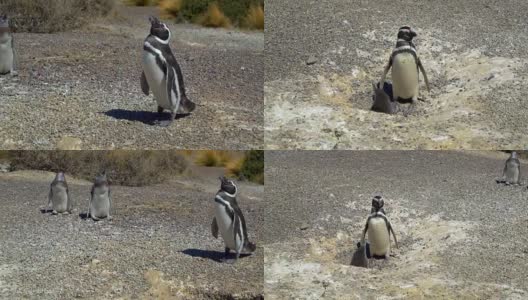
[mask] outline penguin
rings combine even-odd
[[[14,39],[9,23],[9,18],[5,15],[0,16],[0,75],[5,75],[10,74],[13,76],[17,75],[16,67],[17,63],[17,57],[14,45]]]
[[[390,233],[392,233],[395,243],[397,249],[398,247],[398,243],[394,231],[390,222],[383,212],[378,211],[369,215],[364,229],[362,235],[361,242],[362,246],[365,242],[365,236],[368,231],[368,237],[371,255],[375,258],[388,258],[390,250]]]
[[[370,255],[369,244],[364,242],[358,242],[357,244],[357,248],[353,255],[351,263],[352,267],[353,266],[368,268],[369,261]]]
[[[394,114],[398,112],[398,103],[392,100],[388,94],[384,90],[382,87],[379,87],[379,84],[372,82],[373,92],[374,92],[373,97],[373,103],[370,109],[375,112],[385,113],[390,114]]]
[[[69,191],[64,172],[57,172],[54,179],[51,183],[48,198],[48,209],[51,205],[52,210],[52,214],[56,215],[57,213],[64,214],[70,214],[72,209],[72,202]]]
[[[221,184],[220,188],[215,197],[215,215],[211,224],[212,235],[217,239],[219,230],[224,241],[225,249],[224,258],[221,260],[226,263],[235,263],[242,252],[247,252],[252,253],[256,250],[256,245],[249,241],[245,219],[241,210],[236,200],[237,188],[234,182],[224,177],[220,177]],[[236,255],[234,260],[228,258],[231,250],[235,251]]]
[[[501,179],[496,181],[499,183],[503,183],[507,185],[519,185],[521,184],[520,179],[520,162],[517,156],[517,152],[513,151],[512,151],[509,158],[506,160],[505,165],[503,170],[503,174]]]
[[[195,103],[188,99],[185,92],[183,77],[181,69],[174,56],[169,44],[171,37],[171,32],[167,26],[154,17],[150,17],[151,26],[150,33],[144,41],[142,61],[143,70],[140,80],[142,90],[145,95],[149,96],[149,90],[152,90],[158,106],[158,113],[162,114],[165,109],[171,111],[171,118],[167,121],[157,121],[157,124],[164,127],[169,126],[173,121],[178,113],[185,114],[191,113],[195,108]]]
[[[415,46],[412,39],[417,36],[416,32],[409,26],[404,26],[399,29],[397,37],[397,42],[395,47],[383,72],[380,83],[384,85],[386,75],[392,66],[393,94],[394,101],[406,100],[410,99],[414,105],[418,99],[419,91],[419,86],[418,82],[420,70],[424,78],[428,91],[430,91],[428,78],[420,59],[417,54]]]
[[[106,171],[96,177],[94,183],[91,190],[91,194],[88,211],[88,216],[97,221],[106,218],[110,221],[112,218],[110,211],[112,207],[111,192],[109,182],[107,179]]]

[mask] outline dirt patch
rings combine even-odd
[[[420,101],[415,111],[406,118],[402,113],[392,115],[370,112],[372,89],[370,82],[378,81],[392,49],[352,49],[341,47],[328,50],[321,63],[329,67],[317,76],[301,75],[285,80],[268,81],[265,86],[266,144],[272,148],[345,149],[445,149],[459,148],[478,149],[517,148],[528,143],[527,137],[514,126],[506,126],[503,121],[510,118],[514,124],[526,124],[526,110],[521,105],[519,98],[511,95],[515,91],[519,92],[525,79],[521,75],[528,66],[528,60],[488,55],[485,48],[464,49],[462,45],[443,40],[441,31],[427,31],[418,29],[418,53],[424,64],[432,87],[431,93],[427,93],[422,79],[420,89],[424,102]],[[355,55],[364,59],[363,64],[354,66],[345,73],[332,61],[333,57]],[[362,34],[364,38],[373,41],[394,42],[394,37],[375,31],[369,31]],[[511,91],[510,96],[503,97],[502,91]]]

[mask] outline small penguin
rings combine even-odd
[[[52,209],[52,214],[56,215],[57,213],[64,214],[70,214],[72,209],[72,201],[69,192],[68,186],[63,172],[58,172],[53,180],[50,185],[50,189],[48,197],[48,209],[51,205]]]
[[[225,244],[225,254],[222,261],[228,263],[232,263],[236,262],[243,251],[251,253],[255,251],[256,245],[249,241],[247,231],[245,219],[241,210],[236,202],[237,188],[234,182],[224,177],[220,177],[221,184],[220,188],[215,197],[215,215],[211,225],[212,235],[217,239],[219,230]],[[228,259],[230,250],[234,250],[236,254],[235,259]]]
[[[16,77],[17,73],[16,69],[17,61],[16,51],[14,45],[14,39],[9,23],[9,18],[5,15],[0,17],[0,75],[12,74],[11,75]]]
[[[419,86],[418,82],[419,78],[419,69],[423,75],[428,91],[430,90],[427,76],[423,66],[417,54],[415,45],[412,40],[417,34],[408,26],[404,26],[399,29],[397,37],[397,43],[383,72],[380,82],[384,84],[386,75],[392,66],[393,94],[394,101],[410,99],[412,100],[412,104],[414,105],[418,99],[419,93]]]
[[[373,103],[371,109],[372,111],[390,114],[395,114],[398,110],[398,103],[392,100],[389,95],[385,93],[384,89],[374,82],[372,82],[373,90],[374,94],[373,95]]]
[[[503,170],[503,174],[501,179],[496,181],[499,183],[503,183],[507,185],[519,185],[521,184],[520,179],[520,162],[517,156],[517,152],[513,151],[512,151],[509,158],[506,160],[505,165]]]
[[[91,190],[91,196],[89,204],[88,212],[88,216],[97,221],[101,219],[106,218],[110,220],[112,219],[110,212],[112,208],[111,192],[109,182],[108,183],[106,172],[104,172],[100,175],[96,176],[94,183]]]
[[[191,113],[195,108],[195,103],[188,99],[185,92],[183,77],[180,67],[175,58],[169,44],[171,37],[171,32],[167,26],[154,17],[150,17],[151,26],[150,33],[144,41],[142,62],[143,70],[140,81],[142,90],[145,95],[149,95],[149,91],[151,88],[158,105],[158,113],[162,114],[164,109],[170,110],[171,114],[170,120],[156,122],[161,126],[166,126],[170,125],[178,113],[185,114]]]
[[[398,248],[398,243],[394,231],[390,222],[382,211],[378,211],[369,215],[364,229],[362,235],[361,242],[362,246],[365,242],[365,236],[368,231],[368,237],[370,248],[370,252],[374,258],[388,258],[390,251],[390,232],[393,236],[395,241],[396,248]]]
[[[368,264],[369,262],[368,258],[370,257],[369,248],[369,244],[364,242],[363,243],[359,242],[357,244],[357,248],[353,255],[351,263],[352,267],[353,266],[368,268]]]

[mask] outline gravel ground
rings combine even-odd
[[[507,155],[501,152],[401,151],[315,151],[289,152],[269,151],[266,156],[266,226],[263,234],[265,238],[265,287],[266,299],[300,298],[305,299],[333,298],[338,299],[424,299],[526,299],[528,295],[528,237],[527,216],[521,208],[526,206],[528,195],[525,181],[522,187],[509,187],[496,184],[494,179],[500,176]],[[385,208],[398,236],[399,249],[394,248],[389,261],[371,261],[371,268],[367,269],[348,266],[370,208],[370,199],[374,193],[382,193],[385,198]]]
[[[21,33],[15,35],[21,68],[17,79],[9,76],[0,77],[0,147],[4,149],[53,149],[57,148],[76,149],[170,149],[174,148],[199,149],[250,149],[263,147],[263,59],[264,33],[202,28],[197,26],[168,24],[172,32],[171,47],[183,71],[188,96],[199,105],[193,114],[179,119],[167,129],[152,125],[158,117],[153,96],[142,95],[139,80],[142,45],[149,29],[148,16],[158,14],[157,9],[145,8],[119,7],[115,15],[80,30],[51,34],[33,34]]]
[[[210,228],[213,212],[212,203],[217,186],[216,172],[207,178],[194,176],[179,178],[170,183],[147,187],[130,187],[114,186],[112,192],[116,210],[113,221],[102,221],[82,220],[78,214],[85,213],[91,184],[84,181],[68,178],[72,197],[74,201],[74,214],[54,216],[39,211],[47,202],[47,193],[53,174],[46,172],[20,171],[0,175],[0,188],[3,192],[0,198],[3,208],[0,212],[0,297],[4,299],[155,299],[193,298],[200,299],[257,299],[263,296],[263,252],[261,235],[263,223],[262,203],[263,187],[250,184],[240,183],[240,195],[239,202],[248,222],[250,238],[256,242],[258,247],[254,255],[242,258],[236,265],[223,264],[215,261],[223,255],[223,243],[211,237]]]
[[[337,0],[328,2],[315,0],[289,1],[269,0],[266,5],[265,78],[265,145],[270,149],[477,149],[484,150],[518,148],[526,146],[528,138],[520,129],[528,126],[528,111],[523,101],[528,95],[523,87],[528,83],[528,50],[528,29],[526,25],[528,2],[517,0],[503,2],[470,0],[466,1],[355,1]],[[416,46],[431,83],[431,93],[427,92],[422,79],[420,95],[425,102],[419,101],[416,111],[407,117],[400,113],[392,116],[370,112],[372,89],[370,82],[379,80],[394,44],[398,27],[410,24],[417,31]]]

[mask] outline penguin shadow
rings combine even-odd
[[[79,216],[81,220],[85,220],[89,218],[89,217],[88,213],[84,212],[80,212],[78,216]]]
[[[53,209],[49,208],[40,208],[40,212],[43,214],[51,214],[53,211]]]
[[[147,125],[156,125],[156,122],[170,120],[172,114],[168,113],[164,113],[160,114],[156,112],[150,111],[136,111],[120,109],[112,109],[103,113],[107,116],[111,117],[118,120],[126,120],[135,122],[139,122],[143,123]],[[181,119],[186,117],[191,114],[177,114],[175,120]]]
[[[187,249],[180,252],[184,254],[193,257],[197,257],[201,258],[208,259],[218,262],[222,262],[222,260],[224,257],[224,252],[218,251],[207,250],[195,249]],[[241,253],[239,257],[240,258],[245,258],[243,257],[251,256],[251,254],[247,254]],[[234,258],[235,257],[235,253],[230,253],[230,258]]]

